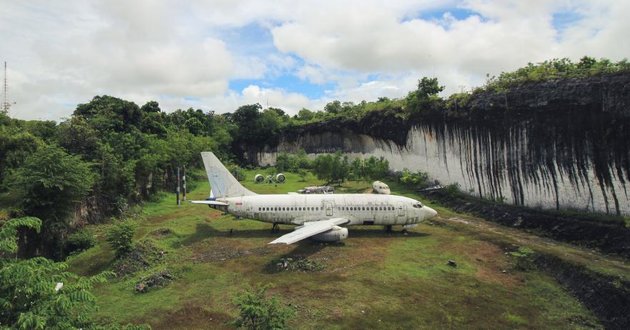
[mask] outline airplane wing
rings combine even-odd
[[[202,204],[220,206],[228,206],[228,203],[218,201],[210,200],[192,200],[194,201],[190,201],[190,203],[195,204]]]
[[[344,218],[333,218],[325,220],[305,222],[302,226],[297,227],[294,231],[284,235],[269,243],[270,244],[278,244],[282,243],[287,244],[291,244],[309,237],[331,230],[334,226],[346,224],[350,221]]]

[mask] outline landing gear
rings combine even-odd
[[[385,231],[388,233],[391,233],[393,231],[392,228],[394,226],[390,225],[386,225],[385,227]]]
[[[272,226],[272,230],[271,228],[272,233],[280,231],[279,230],[279,224],[274,222]]]

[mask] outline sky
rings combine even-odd
[[[445,87],[444,96],[483,85],[487,77],[553,58],[567,57],[576,61],[584,55],[618,61],[630,56],[630,19],[630,1],[608,0],[591,1],[503,0],[432,1],[388,0],[276,0],[153,1],[147,0],[60,0],[0,0],[0,61],[7,61],[8,98],[11,103],[10,116],[21,119],[62,120],[70,116],[78,104],[89,102],[95,95],[109,95],[136,102],[140,106],[151,100],[158,101],[163,112],[192,108],[221,113],[234,111],[241,105],[259,103],[264,107],[278,107],[293,115],[303,108],[319,110],[333,100],[356,102],[373,101],[381,97],[398,98],[415,89],[420,77],[436,77]]]

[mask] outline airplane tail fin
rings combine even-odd
[[[217,198],[236,197],[243,196],[256,195],[255,193],[242,186],[221,162],[212,152],[202,152],[201,154],[204,165],[211,188],[211,194],[210,196],[212,199]]]

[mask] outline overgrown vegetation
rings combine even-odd
[[[108,230],[106,239],[107,241],[115,252],[117,257],[120,258],[132,251],[133,247],[133,237],[135,229],[135,225],[133,223],[126,221],[117,224]]]
[[[321,154],[310,161],[303,149],[294,154],[281,153],[277,156],[276,167],[276,171],[291,171],[298,174],[304,178],[307,174],[306,170],[310,170],[321,180],[325,180],[326,184],[335,183],[340,184],[347,180],[377,180],[385,178],[389,175],[389,162],[382,157],[378,158],[373,156],[365,159],[361,158],[356,158],[350,162],[349,158],[340,152],[332,154]]]
[[[82,229],[77,231],[70,235],[69,235],[68,239],[66,243],[66,254],[77,253],[88,249],[92,247],[96,244],[96,240],[93,234],[89,230],[85,229]]]
[[[110,216],[120,215],[132,205],[143,202],[163,189],[175,190],[177,167],[186,166],[193,168],[201,165],[199,151],[212,150],[225,159],[232,142],[231,135],[236,126],[228,117],[195,109],[180,110],[167,114],[161,111],[157,102],[149,102],[142,106],[110,96],[97,96],[88,103],[78,105],[72,117],[60,123],[16,120],[2,115],[0,127],[0,209],[8,210],[14,216],[36,216],[43,220],[41,234],[29,230],[24,233],[30,244],[21,247],[20,254],[25,257],[39,254],[60,260],[73,250],[65,246],[68,237],[86,221],[99,222]],[[83,219],[77,219],[74,212],[81,208]]]
[[[447,220],[421,224],[404,236],[397,231],[388,234],[378,227],[352,227],[350,238],[340,245],[303,242],[303,244],[270,248],[267,243],[281,234],[270,232],[270,224],[244,219],[235,222],[233,217],[201,206],[186,204],[176,207],[173,194],[164,194],[163,198],[145,205],[144,218],[137,229],[136,238],[139,242],[148,239],[167,254],[161,261],[130,275],[118,277],[95,289],[101,310],[94,317],[115,322],[148,322],[156,328],[222,328],[240,316],[240,309],[232,298],[261,285],[270,285],[264,297],[276,296],[283,306],[289,305],[296,312],[286,323],[288,328],[368,328],[381,325],[395,325],[402,328],[438,328],[446,323],[453,327],[506,328],[517,326],[515,319],[537,328],[571,326],[579,328],[586,324],[599,326],[596,319],[552,279],[537,270],[522,272],[513,268],[514,259],[502,249],[504,240],[491,231],[478,229],[470,217],[439,208],[442,217],[466,219],[470,224],[459,223],[455,229]],[[72,270],[90,274],[101,267],[109,267],[115,257],[102,236],[97,247],[72,258]],[[317,185],[323,183],[309,174],[306,184],[297,182],[297,175],[289,172],[287,185],[258,185],[252,180],[242,181],[247,188],[259,193],[285,193],[303,185]],[[164,270],[178,277],[169,284],[144,294],[135,293],[136,284]],[[338,191],[366,191],[371,182],[347,180]],[[395,182],[389,182],[393,193],[419,198],[412,191]],[[570,246],[550,244],[545,240],[541,245],[564,255],[574,250]],[[190,194],[191,200],[207,197],[207,186],[201,186]],[[274,270],[283,259],[287,260],[287,270]],[[315,264],[297,262],[296,256],[302,256]],[[95,231],[104,232],[109,225],[97,225]],[[456,260],[457,267],[448,267],[447,260]],[[248,177],[261,170],[246,170]],[[288,232],[292,227],[282,226],[280,232]],[[490,319],[479,315],[497,315]],[[419,308],[407,308],[411,303]],[[293,263],[300,268],[291,269]]]
[[[427,173],[422,171],[412,172],[405,168],[400,175],[399,181],[404,184],[416,188],[421,188],[427,185],[429,181],[429,177]]]
[[[132,248],[124,254],[117,257],[112,266],[112,270],[117,277],[123,277],[134,274],[139,271],[147,269],[161,262],[165,256],[164,251],[157,247],[151,239],[146,239],[132,244]]]
[[[296,312],[288,306],[284,306],[276,296],[267,297],[266,291],[267,287],[264,286],[254,290],[247,290],[239,294],[234,301],[239,310],[239,317],[232,323],[237,327],[241,328],[261,330],[264,329],[283,329],[287,328],[287,322]]]
[[[535,64],[529,63],[524,67],[518,69],[512,72],[503,72],[497,77],[493,76],[488,78],[488,81],[484,89],[488,90],[501,91],[516,85],[528,82],[533,82],[563,78],[579,78],[621,72],[626,72],[630,71],[630,63],[626,58],[616,63],[604,58],[598,60],[592,57],[584,56],[577,62],[573,62],[568,58],[564,58],[548,60]]]
[[[90,277],[82,277],[67,271],[67,264],[40,257],[25,259],[16,259],[11,256],[17,252],[17,234],[20,229],[29,228],[37,232],[42,226],[42,221],[32,217],[12,219],[4,223],[0,228],[0,327],[27,329],[62,329],[93,328],[100,327],[91,316],[96,308],[95,297],[90,291],[95,284],[104,282],[111,273],[106,272]],[[109,324],[111,328],[121,328],[113,324]],[[131,330],[136,327],[123,327]]]
[[[401,99],[380,98],[374,102],[329,102],[320,112],[302,108],[293,118],[277,107],[265,109],[259,104],[245,105],[230,113],[219,115],[197,109],[179,110],[165,114],[154,100],[141,106],[110,96],[96,96],[90,102],[78,105],[71,117],[61,122],[16,120],[0,114],[0,307],[0,326],[30,328],[61,328],[98,326],[91,317],[95,309],[94,297],[90,292],[94,284],[104,282],[107,272],[86,279],[66,271],[67,265],[40,257],[62,260],[69,254],[99,245],[91,231],[81,229],[85,223],[100,223],[154,197],[162,190],[174,190],[177,167],[184,166],[193,169],[201,165],[199,151],[212,150],[222,158],[245,162],[254,160],[251,153],[277,141],[281,131],[336,120],[341,126],[364,125],[363,129],[388,137],[397,133],[382,130],[392,126],[387,120],[414,120],[465,105],[472,95],[458,92],[445,101],[438,95],[443,89],[436,78],[422,77],[416,89]],[[276,170],[297,172],[305,182],[311,169],[321,181],[341,184],[348,180],[374,180],[388,176],[389,164],[384,158],[350,159],[341,153],[321,155],[311,161],[303,150],[294,155],[279,154]],[[524,83],[553,79],[582,77],[630,71],[630,64],[625,60],[614,63],[608,60],[585,57],[575,64],[567,59],[556,59],[526,66],[516,71],[489,78],[484,90],[499,91]],[[118,259],[110,266],[121,278],[150,268],[164,260],[164,246],[149,238],[133,244],[134,229],[127,223],[119,223],[105,235]],[[240,326],[248,326],[247,320],[264,320],[273,327],[284,327],[290,314],[275,302],[268,302],[264,290],[240,294],[236,304],[252,313],[243,318]],[[427,185],[427,173],[403,171],[399,182],[415,188]],[[210,230],[198,223],[196,236],[180,244],[193,244]],[[236,165],[231,167],[239,178],[245,179],[246,170]],[[518,250],[517,260],[527,261],[530,253]],[[446,188],[447,193],[457,194],[457,185]],[[177,232],[167,240],[180,240]]]

